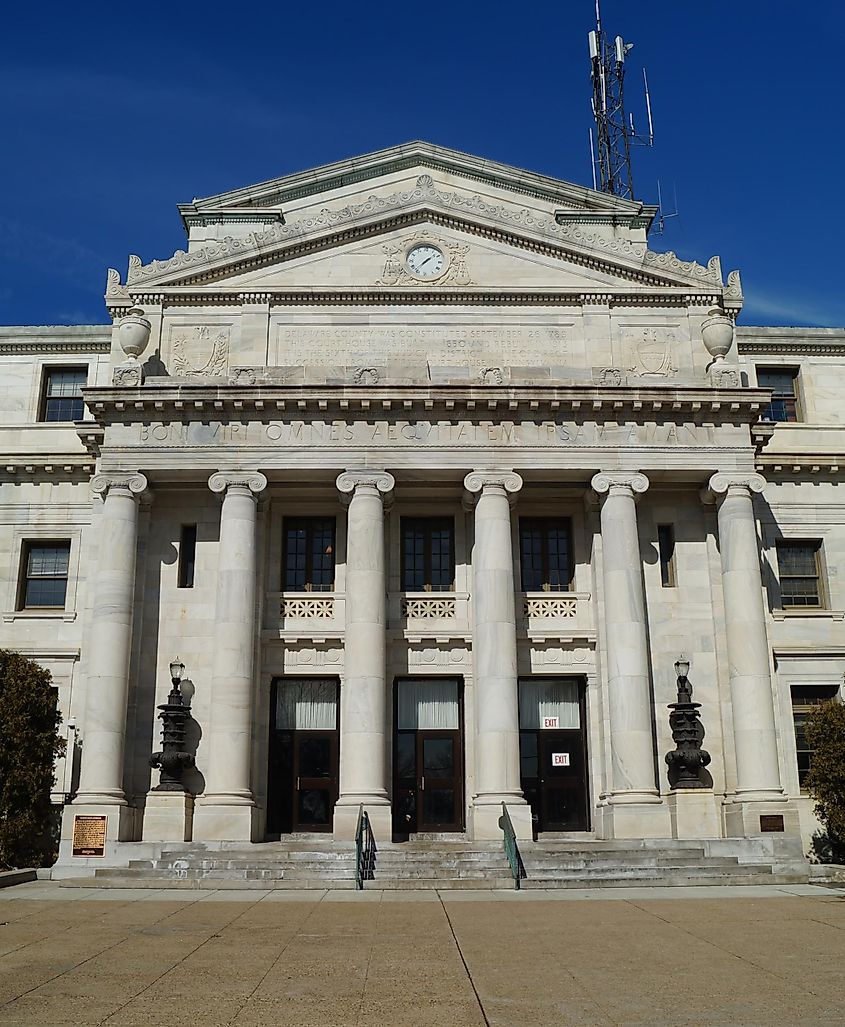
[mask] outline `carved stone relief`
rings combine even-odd
[[[602,368],[593,368],[593,372],[592,377],[595,384],[603,387],[607,386],[616,387],[625,384],[625,376],[621,368],[611,367],[606,367]]]
[[[629,356],[628,371],[644,377],[670,377],[677,374],[678,369],[673,360],[673,346],[677,338],[673,329],[648,327],[629,331],[629,341],[628,350]]]
[[[468,286],[478,284],[470,277],[467,267],[467,257],[469,246],[445,240],[426,231],[419,231],[398,242],[387,243],[382,246],[385,258],[381,276],[375,281],[375,285],[388,286],[416,287],[447,286]],[[422,243],[428,243],[438,247],[446,257],[442,274],[435,279],[423,281],[410,274],[406,268],[404,257],[410,247]]]
[[[172,325],[170,331],[170,336],[172,360],[171,365],[173,374],[182,377],[217,377],[225,375],[228,361],[230,326],[188,325]]]
[[[710,375],[711,384],[717,388],[738,388],[740,385],[740,375],[738,369],[721,367],[717,367],[711,368]]]

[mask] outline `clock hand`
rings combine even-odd
[[[431,260],[433,259],[433,255],[430,255],[421,262],[420,267],[422,267]]]

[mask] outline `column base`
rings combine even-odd
[[[671,792],[666,801],[669,812],[671,827],[671,835],[673,839],[720,838],[722,834],[722,826],[713,791],[709,789],[676,789]]]
[[[333,840],[354,843],[355,839],[361,805],[367,814],[377,847],[384,842],[390,842],[392,838],[392,808],[390,803],[357,801],[349,804],[339,802],[335,805],[333,823]]]
[[[192,841],[226,841],[249,842],[254,841],[257,830],[257,809],[252,802],[230,803],[215,801],[203,802],[203,797],[199,797],[195,804],[193,816]]]
[[[602,839],[625,839],[666,838],[671,837],[671,821],[668,807],[658,795],[648,796],[644,794],[641,799],[635,799],[630,796],[609,797],[606,805],[601,806],[596,810],[595,827],[597,836]]]
[[[494,840],[503,841],[504,835],[499,821],[503,814],[501,801],[494,803],[480,803],[470,808],[469,834],[473,840]],[[504,800],[518,841],[533,841],[533,825],[531,807],[523,800],[511,800]]]
[[[187,842],[192,840],[192,833],[194,809],[194,796],[187,792],[152,791],[147,795],[143,818],[142,841],[179,842]]]
[[[725,802],[722,806],[726,837],[750,837],[758,835],[779,834],[800,835],[800,821],[798,811],[794,804],[784,797],[763,800],[738,797]]]

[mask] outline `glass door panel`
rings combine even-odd
[[[394,791],[393,796],[394,832],[399,836],[418,832],[447,832],[463,830],[463,766],[459,682],[454,679],[409,679],[397,681],[396,728],[394,747]]]

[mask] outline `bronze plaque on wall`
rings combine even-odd
[[[760,815],[760,829],[762,833],[781,832],[785,831],[783,815]]]
[[[107,817],[103,815],[75,815],[74,820],[72,847],[72,856],[101,857],[105,855],[105,849]]]

